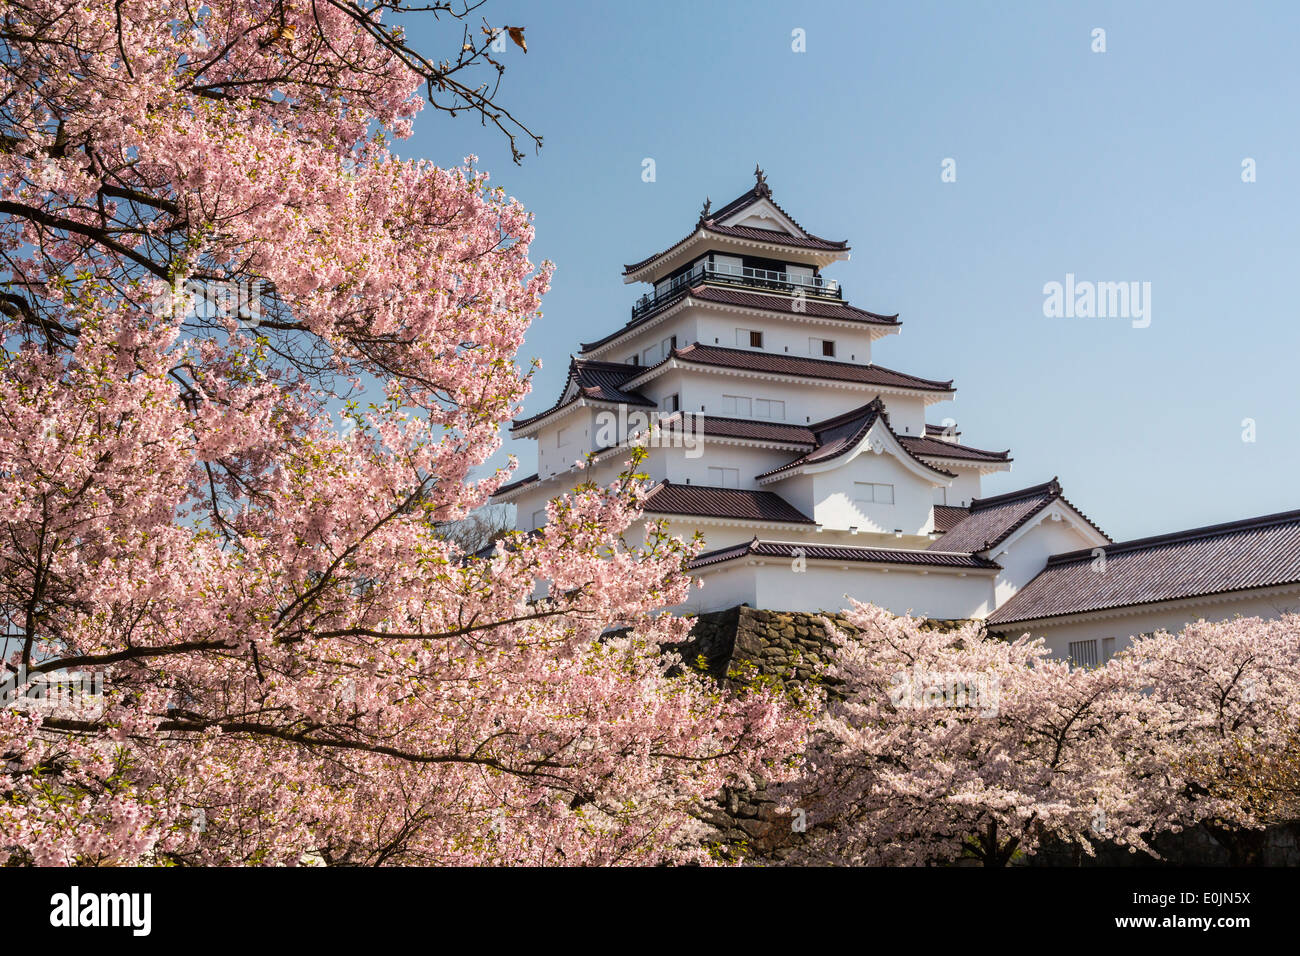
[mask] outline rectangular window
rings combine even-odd
[[[1092,668],[1098,666],[1098,651],[1096,638],[1082,641],[1068,642],[1069,656],[1072,666]]]
[[[726,488],[739,488],[739,470],[735,468],[708,467],[708,481],[711,486]]]
[[[746,418],[752,417],[752,401],[750,397],[730,395],[722,395],[723,415]]]
[[[537,529],[543,527],[546,522],[547,513],[545,509],[540,509],[532,513],[532,528]]]
[[[828,340],[816,338],[810,338],[810,355],[826,357],[835,357],[835,342],[832,340]]]
[[[855,504],[860,505],[881,504],[894,505],[894,488],[893,484],[862,482],[854,482],[856,495]]]
[[[641,365],[650,366],[656,364],[661,357],[661,346],[653,346],[644,350],[641,357]]]
[[[1115,654],[1115,637],[1107,637],[1102,639],[1102,663],[1109,661]]]
[[[756,418],[779,420],[785,420],[785,406],[783,401],[773,400],[756,399],[754,403],[754,414]]]
[[[741,276],[743,273],[743,258],[728,256],[714,253],[713,258],[713,264],[715,271],[719,272],[726,275]]]
[[[627,359],[627,364],[635,366],[639,366],[639,356],[633,355]]]
[[[759,348],[763,348],[763,332],[756,330],[737,328],[736,333],[736,343],[738,347]]]
[[[663,398],[660,404],[661,411],[668,413],[676,412],[680,410],[679,396],[676,392]]]
[[[561,428],[557,430],[557,447],[563,447],[569,443],[571,436],[571,428]]]
[[[677,348],[677,338],[675,335],[663,340],[660,344],[661,358],[667,358],[673,349]]]

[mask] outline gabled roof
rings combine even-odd
[[[664,481],[651,490],[644,504],[644,511],[657,514],[671,514],[704,517],[811,525],[816,523],[775,493],[764,491],[678,484]]]
[[[756,185],[749,190],[711,213],[711,219],[721,222],[754,205],[763,200],[767,201],[798,229],[801,234],[807,235],[807,232],[800,223],[775,201],[770,188],[760,170],[756,168]]]
[[[1098,563],[1091,549],[1053,555],[1040,573],[989,617],[989,624],[996,625],[1253,589],[1300,583],[1300,510],[1275,514],[1103,546],[1104,564]]]
[[[936,468],[917,458],[904,446],[890,426],[883,401],[878,396],[869,403],[809,427],[816,442],[810,451],[791,461],[757,476],[760,481],[806,465],[830,461],[850,453],[857,448],[878,421],[898,443],[904,454],[922,468],[947,477],[955,477],[950,473]]]
[[[848,240],[829,240],[810,234],[776,203],[766,182],[760,180],[753,188],[715,211],[702,214],[694,229],[681,240],[667,248],[636,263],[625,265],[624,276],[629,275],[642,269],[677,249],[701,232],[784,245],[792,247],[831,251],[848,251]],[[794,235],[781,231],[745,226],[727,226],[722,221],[765,199],[799,229],[800,235]]]
[[[700,284],[690,288],[683,286],[679,294],[665,299],[654,308],[642,313],[619,329],[593,342],[581,343],[580,350],[586,352],[599,348],[645,324],[665,309],[689,296],[692,300],[800,316],[838,320],[882,327],[901,327],[898,315],[885,315],[850,306],[841,302],[825,301],[810,297],[800,299],[776,294],[751,292],[705,284],[703,279]]]
[[[952,380],[945,381],[929,380],[872,364],[858,364],[693,343],[683,348],[673,349],[668,357],[653,367],[637,369],[627,381],[638,378],[674,360],[684,363],[814,379],[933,392],[953,392]]]
[[[850,562],[900,564],[921,567],[943,567],[964,569],[997,570],[1001,565],[978,555],[927,550],[892,549],[769,541],[756,538],[749,542],[699,555],[689,564],[692,570],[750,556],[757,556],[790,559],[796,557],[796,553],[809,560],[824,560]]]
[[[594,401],[652,407],[654,402],[632,391],[623,390],[620,386],[637,369],[624,364],[572,358],[568,378],[559,400],[549,408],[525,419],[516,420],[512,426],[512,430],[523,428],[583,398]]]
[[[953,526],[931,547],[949,551],[983,552],[995,547],[1056,500],[1061,500],[1100,534],[1105,537],[1104,533],[1064,497],[1059,482],[1054,477],[1051,481],[994,497],[972,500],[966,517]]]

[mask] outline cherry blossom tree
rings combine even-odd
[[[1166,768],[1166,786],[1176,792],[1167,823],[1181,827],[1200,824],[1225,847],[1233,864],[1258,863],[1265,825],[1295,820],[1297,729],[1300,725],[1300,615],[1286,614],[1275,619],[1239,618],[1221,622],[1196,621],[1175,635],[1164,631],[1138,638],[1112,662],[1147,705],[1160,709],[1160,733],[1151,738],[1158,764]]]
[[[1119,669],[1071,669],[1066,662],[1051,659],[1041,640],[1002,641],[983,636],[977,623],[946,630],[855,602],[844,630],[826,620],[834,651],[825,677],[833,693],[814,729],[804,778],[783,788],[786,810],[802,809],[808,830],[792,861],[860,864],[931,864],[971,857],[988,866],[1006,865],[1017,853],[1033,854],[1049,837],[1091,851],[1102,840],[1147,849],[1145,835],[1164,814],[1171,790],[1146,784],[1160,766],[1158,749],[1149,742],[1165,715],[1162,709],[1145,701]]]
[[[643,547],[621,543],[645,495],[632,470],[613,488],[582,487],[552,503],[540,534],[507,536],[487,558],[467,555],[443,530],[485,503],[509,469],[475,479],[530,386],[515,358],[552,272],[529,261],[532,219],[473,163],[449,170],[395,157],[388,143],[406,135],[425,98],[447,112],[471,111],[512,134],[530,136],[469,73],[492,68],[493,27],[462,35],[459,57],[435,62],[417,53],[390,19],[404,4],[337,0],[36,0],[5,5],[0,33],[0,282],[0,599],[10,706],[0,709],[0,863],[650,863],[705,860],[697,808],[721,787],[786,778],[803,730],[782,695],[763,687],[725,694],[660,648],[682,641],[689,623],[658,612],[684,599],[689,548],[652,526]],[[26,706],[24,693],[42,679],[100,675],[104,690],[67,709]],[[449,5],[429,9],[460,24]]]

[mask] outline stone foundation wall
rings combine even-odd
[[[825,661],[829,638],[818,614],[759,610],[743,605],[729,609],[698,615],[688,641],[678,648],[685,662],[726,684],[760,677],[781,682],[810,680],[816,665]],[[777,813],[775,800],[768,796],[765,783],[752,791],[726,789],[704,817],[720,834],[718,849],[725,857],[738,853],[778,860],[787,857],[797,836],[792,830],[790,816]],[[853,629],[841,615],[827,615],[837,626]]]

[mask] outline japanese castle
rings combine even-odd
[[[990,498],[980,493],[983,476],[1012,469],[1010,451],[989,449],[983,435],[970,445],[942,411],[955,394],[954,382],[887,368],[874,360],[901,326],[900,318],[851,306],[836,279],[822,273],[850,256],[849,244],[809,233],[777,203],[762,171],[756,168],[754,187],[716,210],[707,202],[686,238],[625,268],[624,282],[648,284],[625,325],[580,346],[559,399],[546,410],[514,422],[511,435],[538,440],[538,471],[500,488],[493,501],[515,505],[519,530],[532,531],[546,522],[546,502],[586,480],[609,484],[625,469],[633,443],[647,450],[640,469],[651,479],[645,517],[667,522],[670,532],[688,539],[699,531],[707,545],[691,566],[703,583],[679,612],[703,612],[741,605],[783,611],[838,611],[852,598],[931,618],[985,620],[991,632],[1043,634],[1055,653],[1091,664],[1104,659],[1133,634],[1241,613],[1269,616],[1300,606],[1300,511],[1117,544],[1065,496],[1056,479]]]

